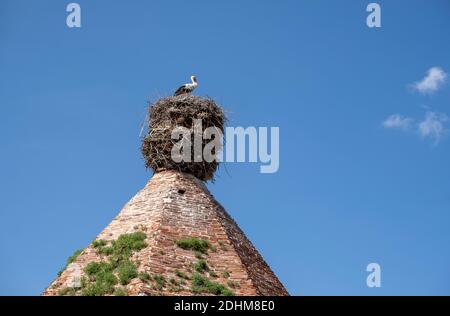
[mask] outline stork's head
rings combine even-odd
[[[197,83],[197,79],[196,76],[191,76],[191,79],[192,83]]]

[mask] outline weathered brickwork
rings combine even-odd
[[[288,295],[286,290],[254,247],[234,221],[209,192],[203,182],[191,175],[173,171],[162,171],[155,174],[145,187],[129,201],[118,215],[99,235],[96,239],[115,240],[122,234],[145,231],[147,247],[133,254],[132,259],[140,264],[137,271],[163,275],[166,280],[177,278],[179,271],[188,276],[193,274],[193,265],[198,259],[193,251],[180,248],[176,245],[176,241],[184,238],[195,237],[209,241],[213,248],[203,255],[209,267],[209,279],[224,285],[233,284],[232,291],[237,295]],[[57,295],[63,288],[79,286],[84,267],[90,262],[102,260],[95,249],[89,245],[44,292],[43,295]],[[145,282],[136,277],[125,287],[129,295],[193,295],[189,279],[175,290],[173,286],[165,286],[161,289],[156,289],[152,282]]]

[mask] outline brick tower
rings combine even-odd
[[[69,258],[67,265],[52,284],[44,291],[43,295],[276,295],[288,295],[287,291],[255,248],[235,222],[210,193],[204,183],[206,172],[202,172],[201,181],[195,174],[193,167],[189,173],[184,172],[188,166],[172,165],[170,168],[155,168],[155,173],[146,186],[133,197],[123,208],[114,220],[106,227],[88,247]],[[189,106],[197,100],[205,100],[195,97],[170,97],[171,102],[183,100]]]

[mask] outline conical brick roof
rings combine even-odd
[[[96,238],[98,244],[90,245],[79,254],[44,292],[43,295],[95,295],[92,291],[95,280],[100,278],[100,274],[95,275],[87,267],[94,262],[110,262],[113,255],[98,250],[115,244],[118,249],[119,242],[113,242],[121,236],[138,232],[145,236],[145,243],[129,253],[129,261],[133,262],[139,275],[131,273],[124,282],[114,282],[115,293],[120,288],[121,294],[136,295],[212,295],[217,294],[254,295],[288,295],[287,291],[237,224],[209,192],[204,183],[192,175],[172,170],[156,172],[146,186],[133,197],[123,208],[118,215]],[[195,248],[195,242],[207,243],[207,249]],[[121,281],[116,268],[112,273]],[[110,288],[107,295],[114,293]],[[188,243],[194,241],[194,247]]]

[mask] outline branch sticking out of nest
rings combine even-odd
[[[192,131],[194,128],[194,120],[201,120],[202,126],[202,132],[211,127],[218,129],[223,133],[226,119],[225,115],[221,107],[216,104],[213,100],[190,95],[182,95],[178,96],[162,98],[153,104],[149,106],[149,131],[147,136],[143,140],[142,146],[141,150],[147,166],[157,172],[161,170],[171,169],[189,173],[204,181],[212,180],[218,165],[217,161],[208,162],[203,159],[199,162],[195,162],[192,158],[190,162],[185,161],[175,162],[172,158],[172,147],[180,141],[172,138],[172,131],[178,127],[183,127]],[[202,153],[205,146],[210,140],[202,138]],[[191,157],[194,158],[194,146],[191,146]],[[194,136],[192,132],[191,139],[191,144],[194,144]]]

